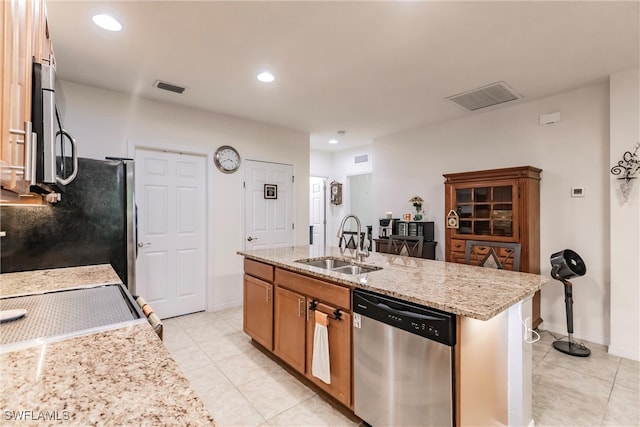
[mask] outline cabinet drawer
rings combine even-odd
[[[508,248],[501,247],[497,247],[493,249],[495,250],[498,257],[503,258],[507,258],[515,250]],[[475,245],[472,250],[472,253],[479,255],[485,255],[489,253],[492,247],[488,246]]]
[[[309,277],[278,268],[275,270],[275,281],[278,286],[281,286],[308,296],[314,299],[331,304],[346,310],[351,311],[350,300],[350,289],[345,287]]]
[[[274,267],[271,265],[249,259],[245,258],[244,261],[244,273],[265,280],[269,282],[273,282],[274,278]]]
[[[459,239],[451,239],[451,251],[456,252],[460,252],[464,253],[465,249],[466,241]],[[476,245],[473,251],[477,254],[481,254],[484,255],[490,252],[490,246],[484,246]],[[513,250],[508,248],[496,248],[496,253],[501,257],[505,257]]]
[[[457,239],[451,239],[451,246],[450,250],[456,252],[463,252],[464,254],[465,248],[465,240]]]

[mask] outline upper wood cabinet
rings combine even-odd
[[[445,174],[445,219],[452,209],[459,217],[459,228],[445,228],[445,251],[446,261],[464,263],[464,256],[466,240],[521,243],[520,272],[540,273],[540,169],[530,166],[517,167],[461,173]],[[539,303],[540,296],[538,291],[533,299],[533,327],[537,327],[541,321]]]
[[[32,76],[32,65],[33,61],[55,65],[51,40],[49,36],[46,14],[46,6],[44,0],[4,0],[0,7],[0,18],[3,24],[0,58],[2,62],[0,69],[0,78],[2,102],[2,112],[0,116],[0,129],[1,135],[0,162],[2,169],[0,177],[3,188],[21,194],[28,192],[30,183],[28,176],[32,136],[30,126],[31,118]]]

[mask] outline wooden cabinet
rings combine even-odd
[[[281,353],[288,353],[282,359],[307,377],[310,381],[348,407],[352,405],[351,390],[352,379],[351,358],[351,290],[342,286],[284,270],[276,269],[276,318],[274,327],[276,339],[276,354],[278,354],[278,345],[282,346]],[[312,362],[315,328],[314,309],[327,314],[329,318],[328,333],[330,368],[330,385],[312,375]],[[304,298],[304,306],[300,306]]]
[[[268,349],[273,351],[273,287],[274,270],[273,266],[247,259],[244,259],[244,290],[243,299],[244,303],[243,318],[243,330],[257,342]]]
[[[54,65],[53,49],[49,35],[46,17],[46,8],[44,0],[5,0],[0,6],[0,19],[3,24],[3,32],[0,74],[0,79],[2,102],[2,112],[0,116],[0,161],[2,169],[0,176],[3,189],[22,194],[29,192],[29,176],[31,144],[32,136],[30,128],[31,117],[32,77],[32,64],[33,60]]]
[[[452,209],[459,215],[459,228],[445,228],[445,251],[446,261],[464,263],[464,256],[466,240],[478,240],[482,241],[520,243],[521,247],[520,264],[520,272],[540,273],[540,175],[541,169],[529,166],[460,173],[445,174],[445,218]],[[540,325],[540,295],[538,291],[533,298],[533,327]]]
[[[305,342],[307,315],[306,297],[305,296],[278,286],[275,295],[275,313],[274,332],[275,338],[274,353],[285,362],[302,374],[305,374]]]
[[[274,349],[273,348],[273,285],[262,280],[246,275],[244,279],[244,311],[243,326],[244,332],[253,338],[257,342],[270,350]]]
[[[306,356],[307,370],[307,377],[319,387],[337,399],[347,407],[351,407],[351,317],[348,312],[341,311],[341,317],[339,321],[334,318],[336,307],[320,303],[317,303],[315,310],[329,315],[328,338],[330,353],[330,384],[327,384],[321,380],[311,375],[312,360],[315,329],[315,323],[311,314],[307,325]]]
[[[351,357],[351,290],[345,287],[277,268],[275,274],[276,294],[275,292],[274,343],[274,353],[320,388],[349,408],[352,406],[351,388],[352,380]],[[330,367],[330,385],[312,375],[312,361],[315,329],[314,310],[322,311],[329,316],[328,336]]]
[[[249,259],[244,259],[244,331],[256,342],[263,346],[317,386],[346,406],[352,409],[351,310],[351,291],[347,287],[306,276]],[[329,315],[328,335],[330,370],[330,385],[312,375],[313,350],[315,329],[314,309]]]

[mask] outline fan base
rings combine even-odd
[[[561,352],[572,356],[583,357],[587,357],[591,353],[589,349],[581,345],[576,344],[572,342],[562,341],[553,341],[553,347],[557,350]]]

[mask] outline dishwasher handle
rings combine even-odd
[[[395,309],[384,303],[380,302],[376,306],[381,309],[385,311],[389,312],[393,314],[403,316],[409,318],[421,320],[440,321],[444,320],[440,317],[431,316],[417,313],[411,311]]]
[[[363,300],[375,307],[386,312],[392,313],[392,314],[405,317],[422,320],[437,321],[441,321],[444,319],[440,316],[432,316],[424,314],[417,313],[413,311],[406,310],[394,308],[374,296],[365,295],[361,294],[361,293],[357,295],[358,299]]]

